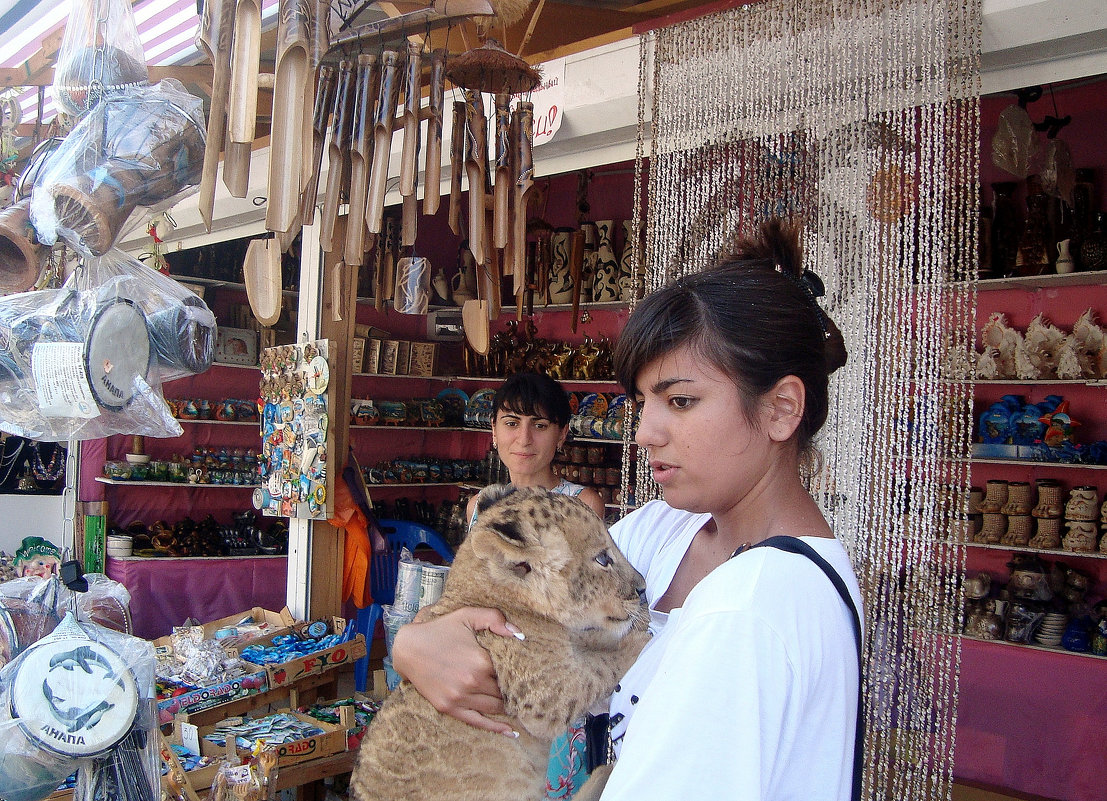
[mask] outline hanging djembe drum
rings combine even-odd
[[[120,801],[152,801],[156,792],[144,762],[150,716],[143,714],[141,698],[151,693],[141,691],[136,677],[137,659],[153,660],[152,647],[135,638],[105,630],[91,624],[80,624],[69,614],[52,634],[38,641],[0,673],[0,787],[4,787],[4,801],[38,801],[48,795],[80,765],[90,766],[95,797]]]
[[[45,239],[49,230],[62,235],[79,250],[100,256],[107,251],[118,237],[125,222],[137,206],[154,207],[200,180],[205,142],[201,100],[186,92],[177,81],[167,80],[155,86],[102,102],[72,131],[52,158],[41,185],[37,185],[32,196],[31,216],[36,228]]]

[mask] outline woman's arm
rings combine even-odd
[[[393,668],[413,685],[436,709],[477,728],[512,736],[513,732],[509,725],[485,716],[503,713],[504,709],[492,663],[487,651],[477,643],[475,632],[485,630],[503,636],[520,636],[519,629],[506,622],[500,610],[466,607],[425,622],[413,622],[403,626],[397,632],[392,651]]]

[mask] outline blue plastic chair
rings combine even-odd
[[[453,551],[440,534],[427,526],[415,522],[398,520],[378,520],[378,527],[387,542],[387,548],[373,554],[370,565],[370,589],[374,602],[369,606],[358,611],[355,626],[357,632],[365,636],[367,648],[371,646],[377,623],[383,616],[383,604],[393,604],[401,549],[407,547],[414,555],[420,546],[430,548],[448,564],[453,561]],[[355,662],[355,688],[360,692],[366,691],[369,659],[368,655]]]

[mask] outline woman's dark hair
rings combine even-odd
[[[528,372],[510,375],[495,393],[492,410],[494,419],[502,408],[519,414],[545,418],[562,427],[568,424],[571,414],[571,410],[567,393],[558,381],[546,375]]]
[[[795,437],[801,451],[826,421],[828,409],[828,381],[830,373],[845,364],[847,356],[841,332],[815,300],[823,291],[818,276],[802,267],[798,231],[773,218],[762,225],[756,237],[741,240],[706,270],[679,278],[646,297],[635,308],[615,345],[614,360],[616,376],[629,393],[637,394],[636,376],[645,365],[681,346],[691,346],[721,370],[732,376],[739,390],[747,419],[753,421],[760,398],[786,375],[795,375],[805,384],[805,411]]]

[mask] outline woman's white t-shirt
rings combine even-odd
[[[806,557],[767,547],[749,550],[716,568],[689,593],[683,606],[665,614],[651,609],[665,592],[693,537],[711,516],[684,512],[655,500],[612,526],[614,540],[646,579],[653,638],[619,685],[610,705],[618,761],[603,794],[604,801],[672,801],[684,798],[783,801],[840,801],[850,798],[858,685],[855,637],[849,611],[825,574]],[[859,611],[860,594],[849,559],[837,539],[803,537],[843,578]]]

